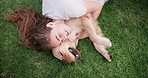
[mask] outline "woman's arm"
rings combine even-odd
[[[100,14],[101,10],[102,10],[102,6],[99,2],[93,1],[84,1],[85,6],[87,10],[86,14],[91,13],[95,21],[97,19]]]

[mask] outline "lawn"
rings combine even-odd
[[[0,59],[0,77],[3,78],[148,78],[148,0],[112,0],[106,4],[104,6],[100,15],[98,19],[101,28],[106,37],[112,41],[112,47],[107,49],[113,56],[112,62],[108,62],[102,55],[97,52],[91,42],[88,38],[80,40],[79,44],[77,48],[81,53],[81,58],[78,59],[76,65],[72,66],[66,63],[64,63],[54,57],[50,51],[46,51],[42,53],[38,53],[30,49],[25,48],[13,39],[12,36],[17,38],[17,39],[21,40],[18,33],[18,29],[15,24],[11,22],[4,19],[5,15],[12,13],[15,9],[23,7],[27,7],[32,9],[41,14],[41,7],[42,0],[1,0],[0,3]]]

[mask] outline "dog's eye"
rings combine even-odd
[[[61,56],[63,56],[63,55],[60,51]]]

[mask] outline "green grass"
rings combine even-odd
[[[18,33],[18,28],[11,22],[5,20],[4,17],[8,14],[12,12],[17,8],[26,7],[33,9],[37,12],[41,14],[41,0],[1,0],[0,3],[0,59],[0,77],[5,78],[148,78],[148,59],[147,61],[148,53],[148,4],[147,0],[113,0],[105,5],[98,20],[100,23],[101,28],[106,37],[107,37],[112,41],[113,45],[110,49],[109,47],[108,50],[113,56],[112,62],[107,62],[102,55],[97,52],[88,38],[86,39],[80,40],[79,44],[77,48],[81,53],[81,58],[77,59],[77,64],[73,66],[62,62],[54,57],[51,52],[46,51],[42,53],[38,53],[32,50],[25,48],[15,41],[11,36],[13,36],[20,39]]]

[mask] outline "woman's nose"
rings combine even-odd
[[[70,27],[67,27],[67,30],[70,34],[72,30]]]
[[[68,41],[68,39],[67,35],[64,35],[63,39],[62,37],[62,42],[65,42],[67,39]]]

